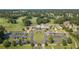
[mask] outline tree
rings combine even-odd
[[[9,23],[16,24],[17,23],[16,19],[9,19],[8,23],[9,21]]]
[[[62,42],[63,46],[66,46],[67,44],[66,40],[63,39]]]
[[[19,45],[22,46],[22,39],[19,39]]]
[[[46,24],[47,23],[51,21],[49,19],[45,17],[42,21],[42,23]]]
[[[31,46],[34,47],[34,43],[31,43]]]
[[[69,32],[73,32],[73,30],[72,29],[68,29]]]
[[[54,43],[53,37],[52,34],[49,38],[50,42],[53,43]]]
[[[77,25],[79,25],[79,16],[77,17],[78,16],[73,16],[73,19],[72,17],[71,22]]]
[[[70,45],[72,43],[72,39],[71,38],[67,38],[69,39],[67,40]]]
[[[17,22],[18,16],[11,16],[8,20],[9,23],[16,24]]]
[[[29,19],[32,19],[32,15],[29,15],[25,18]]]
[[[30,42],[31,41],[27,40],[27,44],[30,44]]]
[[[45,42],[45,46],[48,46],[48,44],[49,43]]]
[[[4,28],[1,24],[0,26],[0,43],[2,43],[3,42],[5,38],[3,37],[5,33],[5,26]]]
[[[46,17],[42,18],[38,17],[36,21],[38,25],[39,24],[43,24],[41,23],[45,24],[51,21]]]
[[[58,18],[57,20],[56,18],[54,22],[60,24],[64,24],[62,23],[66,20],[63,18]]]
[[[12,43],[13,46],[17,46],[17,44],[15,40],[13,40]]]
[[[41,24],[42,22],[42,18],[37,18],[36,22],[38,23],[36,24]]]
[[[4,40],[3,44],[5,48],[6,47],[9,47],[10,45],[10,44],[9,40]]]
[[[29,20],[31,19],[23,19],[23,22],[25,26],[29,26],[33,23]]]

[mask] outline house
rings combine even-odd
[[[58,24],[55,25],[55,26],[58,30],[62,30],[62,27]]]
[[[72,23],[72,28],[73,32],[76,32],[77,30],[77,25],[73,24]]]
[[[77,32],[73,32],[74,34],[79,36],[79,30],[75,31]]]
[[[39,29],[41,29],[41,27],[42,26],[38,25],[34,28]]]
[[[72,32],[76,32],[78,27],[77,25],[69,23],[71,22],[69,21],[65,21],[63,24],[66,28],[71,29],[74,31]]]
[[[65,27],[71,29],[72,27],[71,23],[69,22],[71,21],[65,21],[63,24]]]
[[[50,26],[46,24],[40,24],[42,25],[38,25],[37,24],[36,29],[40,29],[45,30],[46,29],[50,29]]]

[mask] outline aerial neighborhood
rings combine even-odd
[[[79,47],[79,10],[77,9],[78,10],[70,9],[16,9],[12,10],[14,9],[9,10],[7,9],[3,9],[5,10],[0,10],[0,49],[78,49]]]

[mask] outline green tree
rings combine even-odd
[[[4,28],[1,24],[0,26],[0,43],[2,43],[3,42],[5,38],[3,37],[5,33],[5,26]]]
[[[19,45],[22,46],[22,39],[19,39]]]
[[[68,32],[73,32],[73,30],[71,29],[67,29],[70,31]]]
[[[38,23],[36,24],[41,24],[42,22],[42,18],[37,18],[36,22]]]
[[[66,20],[63,18],[57,18],[59,19],[55,19],[54,23],[63,24],[63,22]]]
[[[66,40],[63,39],[62,42],[63,46],[66,46],[67,44]]]
[[[16,19],[9,19],[8,23],[16,24],[16,22],[17,24]]]
[[[4,40],[3,44],[5,48],[6,47],[9,47],[10,45],[10,44],[9,40]]]
[[[17,44],[15,40],[13,40],[12,43],[13,46],[17,46]]]
[[[45,23],[43,24],[50,22],[50,20],[49,19],[45,17],[42,21],[42,23]]]
[[[25,26],[29,26],[33,23],[29,20],[31,19],[23,19],[23,22]]]
[[[33,16],[29,15],[25,18],[30,19],[32,19],[32,17]]]
[[[45,42],[45,46],[48,46],[48,44],[49,43]]]
[[[49,38],[50,42],[53,43],[54,43],[54,40],[52,34]]]
[[[42,18],[38,17],[36,21],[38,25],[39,24],[43,24],[41,23],[45,24],[51,21],[46,17]]]
[[[72,39],[71,38],[67,38],[69,39],[67,40],[70,45],[72,43]]]
[[[34,47],[34,43],[31,43],[31,46]]]
[[[9,23],[16,24],[17,22],[18,16],[11,16],[8,20]]]

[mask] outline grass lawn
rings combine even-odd
[[[32,46],[29,44],[27,44],[22,46],[18,45],[14,47],[15,46],[11,46],[7,48],[6,49],[32,49]],[[2,45],[1,43],[0,45],[0,49],[4,49],[6,48]]]
[[[62,44],[57,44],[53,45],[55,44],[51,45],[51,47],[54,47],[54,49],[74,49],[76,47],[72,44],[74,43],[70,44],[67,44],[67,46],[63,46]]]
[[[21,19],[24,17],[20,17],[17,21],[19,23],[15,24],[7,23],[8,19],[0,18],[0,25],[1,25],[5,26],[6,30],[11,31],[19,31],[17,30],[21,31],[22,29],[23,27],[24,29],[24,26]]]
[[[47,45],[49,46],[45,46],[46,49],[52,49],[51,45]]]
[[[27,44],[22,46],[18,45],[16,47],[12,46],[8,47],[11,49],[32,49],[32,46],[29,44]]]
[[[44,32],[42,31],[40,32],[34,32],[34,37],[37,43],[41,43],[43,41],[44,37]]]
[[[54,19],[49,19],[52,20],[48,23],[53,24],[54,24]]]
[[[32,21],[32,25],[36,25],[38,23],[36,21],[37,17],[33,17],[31,21]]]

